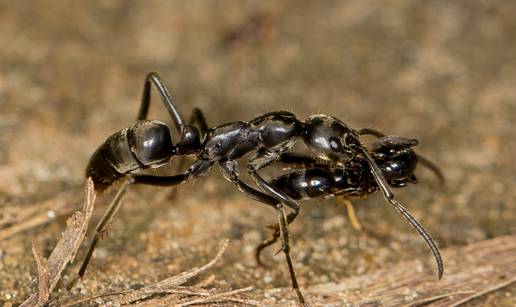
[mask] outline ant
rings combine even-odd
[[[291,153],[284,153],[278,161],[296,168],[273,179],[270,183],[281,190],[294,200],[303,200],[321,197],[337,197],[346,204],[351,222],[356,229],[360,230],[361,226],[356,219],[350,198],[363,198],[377,191],[379,187],[369,169],[367,161],[362,156],[355,156],[342,164],[332,165],[308,156]],[[418,162],[432,171],[437,177],[440,183],[444,184],[444,177],[438,167],[428,160],[415,152],[412,148],[418,144],[417,140],[394,136],[387,136],[382,133],[372,129],[361,129],[360,135],[371,134],[380,138],[371,145],[370,154],[391,187],[396,188],[404,187],[410,183],[416,184],[417,180],[414,174]],[[398,203],[396,208],[423,237],[430,248],[437,263],[439,280],[443,275],[443,262],[438,249],[434,245],[430,236],[408,212]],[[256,248],[255,253],[256,262],[261,266],[263,266],[260,256],[263,249],[275,243],[279,236],[279,229],[273,226],[274,232],[272,238],[266,240]]]
[[[123,196],[130,185],[139,184],[162,186],[175,186],[207,174],[215,162],[219,165],[224,178],[232,183],[250,198],[276,209],[278,221],[277,229],[290,274],[292,286],[302,305],[306,304],[298,285],[290,254],[288,226],[298,216],[300,207],[296,200],[280,189],[262,178],[258,171],[281,159],[282,155],[289,153],[297,141],[302,140],[318,159],[334,162],[346,161],[359,155],[365,162],[374,180],[386,199],[410,222],[423,237],[434,253],[440,259],[438,247],[421,225],[395,200],[390,186],[382,171],[360,140],[360,132],[349,127],[336,118],[322,114],[310,116],[305,122],[297,119],[294,114],[284,111],[271,112],[258,117],[248,122],[237,121],[209,128],[200,109],[194,109],[188,124],[183,118],[166,87],[156,72],[150,72],[145,79],[141,103],[136,122],[130,126],[108,137],[92,155],[86,169],[86,177],[91,177],[98,193],[122,179],[126,179],[122,185],[97,226],[95,235],[77,276],[69,285],[68,289],[72,288],[76,281],[83,276],[97,243],[104,233],[121,205]],[[174,122],[175,128],[180,135],[179,141],[174,144],[169,126],[157,120],[147,120],[151,94],[151,84],[155,87]],[[165,166],[174,156],[195,156],[196,160],[191,164],[185,172],[170,176],[162,176],[142,174],[143,170]],[[241,180],[237,160],[250,154],[246,169],[252,179],[259,189],[255,189]],[[442,276],[442,259],[439,264],[439,276]],[[292,210],[286,215],[285,206]]]

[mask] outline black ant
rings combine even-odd
[[[141,184],[161,186],[174,186],[204,175],[217,163],[222,171],[224,178],[230,181],[250,198],[274,208],[278,215],[278,236],[282,242],[282,250],[285,255],[293,287],[301,303],[306,304],[298,285],[290,255],[289,237],[287,225],[293,222],[299,213],[300,206],[295,200],[279,188],[265,181],[257,171],[280,159],[283,154],[290,152],[295,143],[301,139],[313,152],[318,158],[336,163],[360,156],[367,164],[373,178],[386,199],[410,222],[423,237],[439,260],[439,276],[442,276],[442,263],[437,246],[420,224],[395,200],[389,184],[379,167],[359,139],[360,132],[350,128],[336,118],[325,115],[315,115],[302,122],[291,113],[283,111],[267,113],[248,122],[238,121],[215,127],[209,129],[201,111],[195,108],[190,120],[187,124],[157,73],[151,72],[146,76],[140,108],[136,122],[131,126],[108,137],[93,154],[86,169],[86,177],[91,177],[98,193],[121,179],[127,178],[96,228],[96,232],[87,255],[79,271],[79,276],[68,285],[69,290],[84,273],[97,243],[121,205],[122,197],[130,184]],[[169,127],[160,121],[147,119],[150,102],[151,84],[157,89],[162,101],[173,119],[176,129],[180,136],[179,142],[173,143]],[[146,169],[160,167],[168,163],[173,156],[195,155],[196,159],[185,172],[171,176],[160,176],[141,174]],[[246,170],[260,190],[255,189],[240,179],[237,160],[247,155],[251,153]],[[283,206],[289,207],[292,211],[287,216]]]
[[[348,206],[348,214],[354,227],[360,230],[361,226],[357,221],[349,198],[363,198],[377,191],[379,187],[370,170],[368,162],[362,157],[357,155],[341,164],[332,165],[308,156],[291,153],[285,153],[280,157],[279,162],[284,163],[294,169],[273,179],[270,183],[281,190],[294,200],[303,200],[321,197],[338,197]],[[418,144],[418,140],[394,136],[386,136],[382,133],[371,129],[362,129],[361,134],[372,134],[380,139],[371,145],[370,155],[381,170],[389,185],[394,188],[401,188],[408,184],[417,182],[414,172],[418,162],[431,170],[438,178],[442,185],[444,181],[444,177],[438,168],[428,160],[415,152],[412,148]],[[439,279],[443,273],[443,265],[439,250],[435,248],[429,235],[399,203],[397,209],[424,238],[431,250],[437,262]],[[265,241],[257,247],[255,256],[258,264],[263,266],[260,257],[262,250],[276,242],[279,236],[279,229],[276,227],[272,238]]]

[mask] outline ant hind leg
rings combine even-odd
[[[146,119],[148,114],[150,103],[151,92],[150,91],[151,84],[154,85],[159,94],[164,105],[167,109],[173,120],[176,127],[177,131],[181,134],[185,125],[183,117],[179,111],[176,105],[173,101],[171,96],[167,88],[156,72],[150,72],[146,77],[144,84],[144,87],[142,95],[141,104],[137,119],[142,120]]]
[[[87,254],[81,266],[77,276],[67,285],[67,290],[71,290],[78,280],[82,278],[92,257],[93,253],[98,242],[103,236],[106,232],[108,227],[121,206],[123,202],[123,198],[125,194],[130,183],[127,179],[120,188],[115,197],[104,214],[104,215],[98,224],[95,231],[95,235],[90,246]]]

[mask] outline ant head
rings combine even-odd
[[[167,162],[176,152],[175,147],[173,146],[171,133],[167,125],[157,120],[141,120],[133,124],[127,131],[128,142],[131,150],[139,162],[145,166],[154,167],[160,166]]]
[[[319,114],[321,115],[310,116],[306,122],[307,125],[306,130],[303,136],[305,144],[313,149],[323,158],[335,161],[340,160],[344,156],[348,158],[354,156],[361,147],[358,132],[350,128],[339,120],[333,117]]]
[[[417,165],[418,158],[416,153],[411,147],[417,145],[418,141],[414,139],[409,139],[393,136],[387,136],[381,138],[372,145],[371,154],[375,162],[382,171],[383,174],[391,187],[402,187],[409,183],[416,183],[416,178],[413,173]]]

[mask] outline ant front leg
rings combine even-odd
[[[223,177],[227,180],[231,182],[242,192],[248,197],[254,200],[272,207],[275,209],[278,202],[276,199],[264,193],[253,188],[241,180],[240,178],[237,161],[228,159],[226,160],[219,161],[219,165],[221,169]]]

